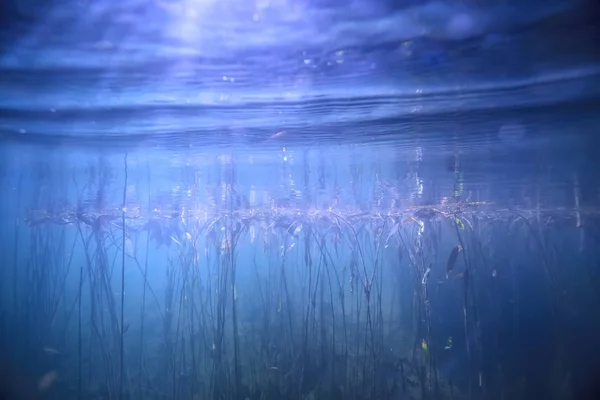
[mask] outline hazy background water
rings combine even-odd
[[[259,0],[113,1],[31,1],[2,2],[0,41],[0,136],[7,141],[74,148],[111,154],[113,150],[163,150],[152,153],[164,168],[182,155],[215,154],[210,146],[254,152],[263,162],[275,164],[283,147],[299,151],[319,148],[326,159],[349,153],[348,144],[359,145],[358,155],[388,163],[417,161],[429,170],[429,179],[448,177],[457,156],[466,181],[521,187],[545,177],[547,183],[559,187],[576,171],[586,188],[594,184],[596,133],[600,71],[596,9],[586,2],[557,0],[528,2],[358,1]],[[597,188],[588,195],[595,199]]]
[[[3,271],[9,277],[18,276],[18,260],[28,256],[27,243],[17,252],[19,238],[28,236],[24,226],[25,209],[59,211],[82,204],[94,210],[120,209],[124,191],[130,204],[141,204],[142,211],[150,215],[158,208],[180,210],[191,202],[203,208],[285,207],[350,210],[353,212],[385,213],[408,205],[439,204],[447,199],[495,202],[495,208],[574,208],[577,196],[581,207],[595,208],[600,198],[598,127],[600,122],[600,36],[596,7],[583,1],[333,1],[333,0],[3,1],[0,6],[0,180],[5,194],[1,208],[4,258],[14,260],[14,276],[6,267]],[[524,252],[518,260],[509,244],[501,245],[494,258],[494,269],[507,265],[528,284],[515,290],[525,298],[520,326],[538,339],[534,344],[524,335],[506,358],[514,358],[514,366],[525,362],[519,357],[535,348],[537,358],[526,365],[532,376],[547,379],[540,371],[547,349],[544,340],[548,300],[531,288],[538,284],[541,254]],[[462,332],[457,284],[440,296],[440,311],[457,338]],[[450,355],[440,368],[467,387],[465,360]],[[165,253],[156,259],[150,274],[157,288],[164,284]],[[511,326],[493,311],[482,319],[491,333]],[[18,321],[21,314],[4,292],[6,309]],[[126,305],[136,314],[140,283]],[[562,245],[571,252],[578,236],[573,230]],[[498,289],[495,305],[516,301]],[[127,270],[129,286],[140,281],[139,270]],[[595,266],[594,246],[580,257]],[[22,288],[27,295],[28,281],[21,288],[3,283],[16,293]],[[456,302],[445,308],[448,292]],[[11,330],[23,329],[17,324],[7,323]],[[498,360],[496,353],[485,360]]]

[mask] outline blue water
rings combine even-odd
[[[284,131],[283,139],[358,141],[388,139],[453,123],[464,125],[465,135],[497,134],[501,126],[543,107],[557,108],[592,101],[598,95],[598,57],[595,48],[596,30],[586,5],[561,1],[520,3],[503,2],[477,3],[413,2],[257,1],[120,1],[65,1],[48,4],[32,1],[12,1],[4,4],[0,71],[0,131],[7,137],[38,137],[100,142],[100,138],[137,143],[147,141],[163,144],[252,143]],[[436,132],[436,138],[450,135]]]
[[[506,1],[162,0],[158,1],[14,0],[0,4],[0,348],[0,399],[406,399],[591,399],[598,367],[598,243],[600,84],[599,28],[596,9],[584,1]],[[448,267],[448,255],[460,243],[462,251],[455,266]]]

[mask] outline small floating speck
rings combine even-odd
[[[509,123],[501,126],[499,130],[498,135],[499,139],[505,142],[516,142],[522,140],[526,133],[526,128],[522,125],[518,123]]]
[[[114,44],[112,42],[105,40],[104,40],[96,43],[94,46],[96,50],[110,50],[114,48]]]
[[[24,129],[19,129],[19,133],[24,134],[28,132]]]

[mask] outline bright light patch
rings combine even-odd
[[[216,0],[186,0],[175,2],[170,2],[158,0],[157,4],[163,8],[168,13],[171,24],[167,29],[171,30],[170,34],[178,38],[187,41],[195,41],[201,38],[201,32],[202,22],[207,12],[214,4]]]

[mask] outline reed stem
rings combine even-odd
[[[124,392],[124,306],[125,294],[124,296],[125,288],[125,252],[126,244],[125,246],[126,238],[125,226],[126,211],[127,183],[128,177],[127,154],[125,152],[124,161],[124,178],[122,212],[122,249],[121,282],[120,325],[120,370],[119,393],[119,399],[123,400]]]

